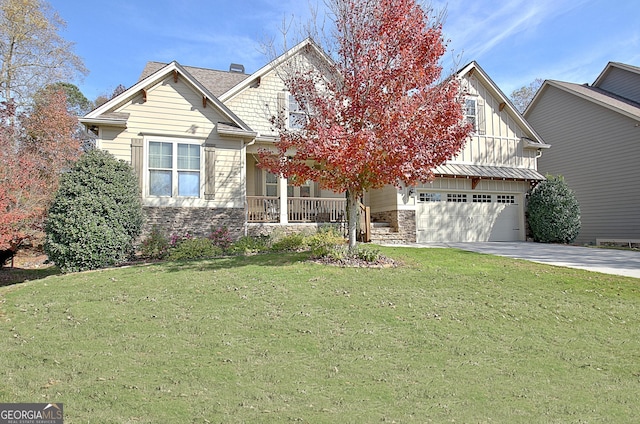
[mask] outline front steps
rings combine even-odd
[[[402,237],[400,233],[394,230],[389,223],[385,222],[371,222],[371,242],[379,244],[401,244],[406,243],[406,240]]]

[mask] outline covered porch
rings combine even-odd
[[[298,223],[340,223],[346,221],[346,199],[343,193],[337,193],[319,188],[318,184],[311,182],[306,182],[301,185],[293,185],[286,179],[268,172],[257,166],[257,157],[253,154],[247,154],[246,204],[247,222],[252,223],[277,223],[281,224]]]
[[[247,221],[251,223],[280,223],[284,224],[291,223],[338,223],[346,221],[346,199],[313,197],[295,197],[247,196]]]

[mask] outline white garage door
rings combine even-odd
[[[508,194],[486,194],[464,193],[430,192],[420,192],[418,196],[418,202],[416,212],[417,242],[460,242],[483,241],[516,241],[524,239],[523,216],[520,195]]]

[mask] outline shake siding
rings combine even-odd
[[[269,135],[274,134],[270,121],[271,116],[277,115],[277,93],[282,92],[285,88],[283,82],[278,76],[276,72],[271,72],[260,79],[260,85],[254,84],[226,102],[226,106],[230,109],[251,128],[263,135]]]
[[[603,80],[598,84],[598,88],[605,90],[620,96],[640,103],[640,75],[628,71],[620,68],[612,67],[607,73]]]
[[[528,119],[544,139],[554,146],[539,159],[539,171],[544,174],[563,175],[570,188],[574,190],[581,207],[582,230],[576,241],[580,243],[594,242],[596,238],[640,239],[640,169],[637,164],[640,157],[640,130],[634,126],[636,122],[608,109],[553,87],[549,86],[534,107],[528,114]]]

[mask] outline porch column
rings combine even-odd
[[[288,210],[287,183],[287,179],[280,176],[278,181],[279,185],[280,201],[280,224],[288,224]]]

